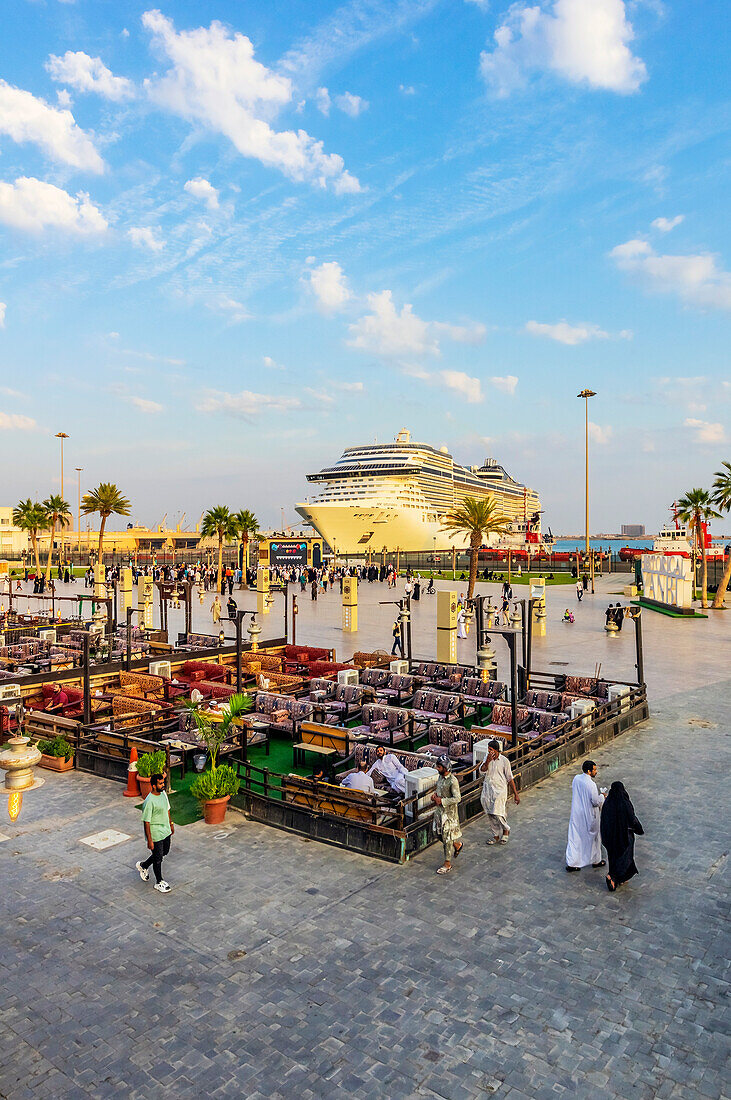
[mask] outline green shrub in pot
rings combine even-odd
[[[240,781],[234,769],[227,765],[219,765],[213,770],[209,770],[199,775],[193,780],[190,789],[192,796],[202,802],[206,802],[234,795],[239,791]]]
[[[139,777],[148,779],[155,774],[161,774],[166,764],[166,754],[164,750],[159,750],[153,753],[146,753],[139,756],[137,763],[137,773]]]
[[[72,746],[66,739],[59,735],[52,739],[42,740],[38,741],[37,746],[40,752],[46,756],[61,758],[68,760],[73,756],[74,750]]]

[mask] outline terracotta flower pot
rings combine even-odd
[[[137,775],[141,795],[144,800],[151,791],[151,779],[148,777],[144,777]]]
[[[208,801],[202,804],[204,818],[205,824],[216,825],[221,824],[224,820],[228,803],[230,796],[225,797]]]
[[[45,769],[60,772],[65,772],[73,769],[73,757],[66,758],[43,754],[38,766]]]

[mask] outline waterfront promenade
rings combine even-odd
[[[724,928],[728,844],[723,827],[731,682],[722,649],[724,616],[688,624],[644,614],[652,719],[595,752],[602,785],[623,779],[647,832],[636,844],[640,877],[609,896],[600,870],[567,877],[563,863],[573,767],[562,769],[510,806],[512,841],[499,851],[485,846],[486,826],[480,819],[465,828],[465,850],[451,876],[437,877],[435,849],[398,868],[250,823],[232,811],[220,831],[198,823],[177,829],[166,871],[175,890],[163,898],[141,882],[133,868],[142,851],[139,811],[108,781],[78,774],[47,776],[45,788],[26,797],[18,824],[0,823],[5,912],[0,1019],[0,1095],[16,1098],[107,1097],[404,1097],[595,1098],[719,1098],[728,1094],[723,1075],[728,1052],[724,1023],[728,946]],[[590,672],[597,652],[608,676],[627,674],[633,659],[632,633],[606,640],[600,626],[606,595],[583,602],[574,628],[550,620],[543,656]],[[300,615],[297,634],[304,641],[324,641],[340,619],[337,591]],[[131,838],[99,852],[80,841],[107,828]],[[431,653],[434,636],[425,628],[424,640],[415,651]],[[563,595],[549,602],[549,615],[562,613]],[[414,617],[429,616],[433,605],[422,601]]]

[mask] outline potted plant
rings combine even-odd
[[[154,774],[162,773],[164,767],[166,763],[166,754],[164,750],[159,750],[153,753],[145,753],[138,757],[137,764],[137,773],[140,790],[143,800],[150,793],[151,787],[150,777]]]
[[[40,767],[60,772],[64,772],[73,768],[73,762],[74,750],[72,746],[66,739],[59,735],[52,739],[40,740],[37,747],[41,753]]]
[[[222,720],[214,722],[208,713],[200,709],[199,705],[189,707],[199,733],[207,748],[210,759],[210,769],[197,776],[191,784],[191,794],[201,802],[205,823],[210,824],[219,824],[223,822],[230,797],[238,792],[240,781],[234,769],[227,765],[218,765],[217,760],[220,747],[227,740],[231,725],[251,708],[251,700],[247,695],[233,695],[221,712]]]

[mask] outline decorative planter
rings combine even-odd
[[[42,754],[38,767],[59,772],[65,772],[73,769],[73,756],[66,758]]]
[[[148,777],[143,777],[138,775],[137,777],[139,785],[142,799],[146,798],[150,794],[151,788],[151,779]]]
[[[216,825],[221,824],[224,820],[230,796],[228,795],[222,798],[212,800],[202,803],[205,824]]]

